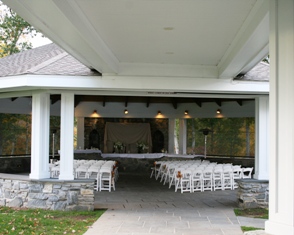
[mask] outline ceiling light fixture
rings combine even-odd
[[[164,27],[163,29],[167,31],[175,30],[174,29],[174,27]]]
[[[188,115],[189,111],[188,113],[188,110],[185,110],[184,113],[186,115]]]
[[[128,114],[128,110],[126,108],[124,111],[124,114]]]
[[[221,113],[221,110],[219,109],[217,109],[216,113],[219,114]]]
[[[97,114],[97,110],[95,110],[94,109],[93,114]]]
[[[162,114],[161,111],[157,111],[159,112],[156,114],[161,115]]]

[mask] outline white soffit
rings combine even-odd
[[[259,60],[267,54],[268,34],[268,8],[266,0],[153,0],[31,0],[4,0],[5,4],[11,7],[33,25],[39,29],[52,40],[87,66],[92,67],[104,74],[109,74],[137,76],[174,76],[193,77],[204,78],[233,77],[253,66]]]

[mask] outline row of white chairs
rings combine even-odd
[[[242,168],[241,165],[234,165],[230,163],[223,164],[211,163],[207,160],[189,160],[185,161],[159,161],[154,163],[154,167],[152,167],[151,178],[154,176],[157,181],[159,178],[161,183],[162,181],[164,185],[168,182],[170,188],[175,185],[175,193],[181,188],[181,193],[186,192],[191,192],[200,191],[202,192],[206,190],[214,191],[219,189],[222,190],[229,189],[233,190],[238,187],[238,186],[235,180],[245,178],[251,178],[253,168]]]
[[[74,165],[73,169],[75,178],[79,179],[84,178],[82,179],[88,178],[95,179],[95,190],[99,191],[106,190],[110,192],[112,189],[115,190],[115,183],[118,179],[119,176],[117,163],[115,161],[97,160],[74,160]],[[51,178],[55,178],[58,177],[60,172],[60,162],[58,161],[49,165]]]

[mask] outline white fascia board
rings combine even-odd
[[[268,55],[269,51],[269,5],[268,1],[264,0],[258,0],[251,13],[239,31],[230,47],[229,48],[218,65],[219,73],[220,78],[234,77],[241,73],[245,73],[252,68],[266,56]]]
[[[203,93],[230,94],[269,94],[269,82],[235,81],[231,79],[226,79],[208,78],[210,79],[196,78],[170,77],[158,77],[112,76],[60,76],[54,75],[22,75],[20,76],[6,77],[0,78],[0,92],[13,91],[24,89],[28,90],[45,89],[54,89],[90,91],[118,91],[161,92],[180,92]]]

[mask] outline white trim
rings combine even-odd
[[[3,92],[6,91],[31,90],[36,89],[58,89],[88,91],[99,91],[108,90],[124,92],[129,91],[140,92],[144,91],[165,92],[183,92],[229,94],[267,94],[269,93],[269,82],[255,82],[235,81],[231,79],[223,79],[211,78],[207,79],[199,78],[163,77],[125,76],[90,76],[77,76],[39,75],[22,75],[18,76],[4,77],[0,78],[0,88]]]

